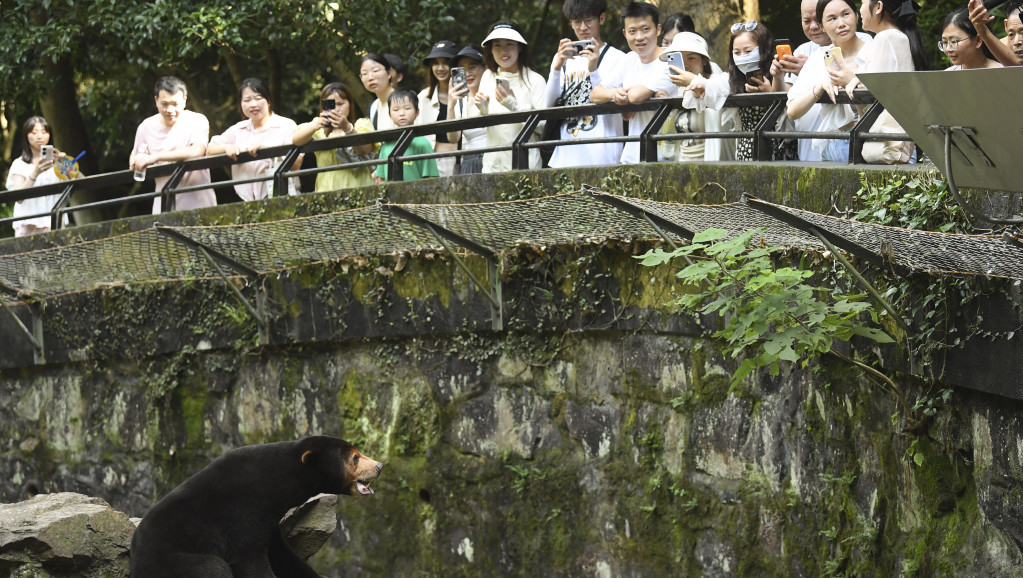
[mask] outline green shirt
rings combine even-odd
[[[439,176],[436,159],[429,159],[405,160],[403,166],[403,181],[410,181]],[[434,151],[428,140],[420,135],[413,138],[404,156],[434,153]],[[378,159],[386,160],[396,144],[396,141],[382,143]],[[388,169],[386,163],[377,166],[375,175],[388,181]]]

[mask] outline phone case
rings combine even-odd
[[[791,46],[787,44],[779,44],[776,48],[777,53],[779,60],[784,56],[792,56]]]
[[[672,52],[667,55],[667,64],[670,66],[674,66],[684,71],[685,69],[681,53],[677,52]]]

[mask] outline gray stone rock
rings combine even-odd
[[[291,509],[284,517],[281,522],[281,528],[285,539],[300,557],[307,558],[316,553],[325,544],[337,527],[337,514],[338,496],[331,494],[321,494],[312,498],[300,506]]]
[[[125,514],[113,510],[104,500],[73,493],[40,494],[27,501],[10,504],[0,504],[0,572],[6,571],[8,576],[32,576],[36,578],[63,576],[116,578],[128,576],[128,550],[135,526]]]

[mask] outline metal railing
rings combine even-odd
[[[0,204],[59,194],[59,198],[49,212],[0,219],[0,224],[50,215],[53,231],[63,226],[64,216],[76,212],[129,204],[161,197],[163,212],[174,211],[174,197],[180,193],[273,179],[275,191],[287,191],[287,179],[328,171],[373,167],[386,162],[390,181],[401,181],[404,161],[503,151],[511,151],[513,170],[529,169],[529,150],[545,146],[617,142],[638,142],[642,162],[657,162],[657,142],[684,139],[720,139],[753,138],[753,157],[760,162],[771,161],[770,138],[850,140],[849,163],[862,163],[862,145],[869,141],[911,140],[907,134],[868,132],[884,108],[865,90],[857,90],[851,99],[843,92],[838,95],[838,104],[869,105],[849,132],[810,132],[773,130],[786,107],[786,92],[729,95],[723,108],[766,107],[767,111],[755,128],[740,131],[658,134],[664,122],[673,110],[682,109],[682,98],[656,98],[640,104],[619,105],[613,104],[567,106],[482,116],[315,140],[303,146],[283,145],[261,149],[254,155],[247,152],[239,153],[237,160],[222,154],[149,167],[146,178],[169,177],[161,190],[74,205],[69,202],[76,192],[133,184],[133,171],[127,170],[83,177],[54,184],[0,192]],[[653,118],[639,135],[551,141],[529,141],[542,122],[581,116],[628,113],[654,110]],[[404,156],[414,137],[518,123],[524,124],[513,142],[506,145]],[[397,142],[387,159],[375,159],[308,169],[288,170],[300,154],[391,141]],[[223,181],[187,187],[178,187],[187,171],[220,168],[251,161],[278,157],[284,158],[273,176]],[[826,95],[821,97],[820,104],[831,104]]]

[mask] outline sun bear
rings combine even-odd
[[[372,494],[369,483],[378,477],[383,465],[365,456],[345,440],[326,436],[316,436],[293,441],[247,446],[228,451],[170,492],[145,515],[133,536],[130,552],[130,578],[318,578],[318,574],[296,555],[283,538],[279,526],[280,520],[288,510],[321,493],[345,494],[354,496]]]

